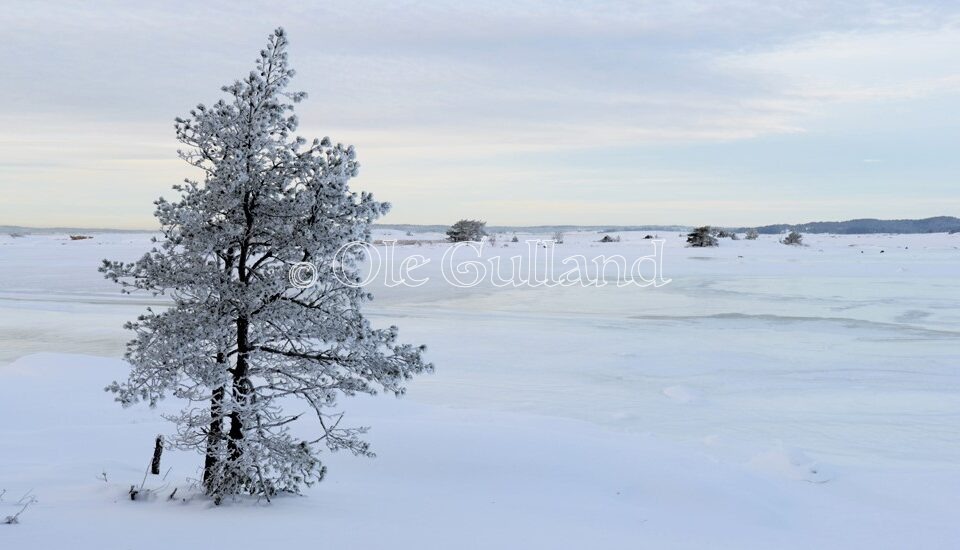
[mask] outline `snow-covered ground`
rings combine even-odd
[[[155,410],[121,409],[100,388],[124,374],[122,324],[158,298],[122,295],[95,271],[101,258],[133,259],[150,245],[146,234],[95,234],[93,240],[71,241],[64,235],[0,236],[0,474],[0,519],[19,510],[16,501],[28,491],[38,499],[14,526],[0,525],[0,548],[135,548],[210,547],[235,540],[241,547],[450,548],[956,548],[960,542],[960,369],[960,235],[805,236],[805,247],[783,246],[771,235],[752,241],[723,239],[718,249],[687,249],[678,234],[664,234],[663,276],[673,281],[663,287],[454,288],[442,279],[442,236],[378,231],[377,238],[425,241],[397,248],[399,257],[421,254],[432,262],[417,273],[431,280],[418,288],[372,285],[377,298],[367,309],[375,323],[399,325],[403,341],[426,344],[437,373],[414,380],[405,399],[359,398],[342,402],[353,423],[370,425],[376,460],[328,455],[329,477],[301,498],[281,498],[268,505],[239,501],[217,509],[200,499],[165,501],[172,489],[189,498],[189,480],[198,475],[199,457],[169,452],[164,456],[165,481],[150,475],[145,486],[164,490],[151,502],[130,502],[125,490],[141,482],[155,435],[170,429]],[[632,231],[616,243],[598,243],[598,233],[567,234],[556,256],[612,254],[633,258],[652,253],[651,243]],[[502,234],[482,258],[516,255],[527,247]]]

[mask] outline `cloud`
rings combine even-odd
[[[719,57],[716,64],[721,70],[739,72],[752,76],[770,92],[781,99],[799,102],[867,102],[920,98],[942,94],[957,94],[960,90],[960,58],[956,55],[960,48],[960,20],[952,18],[939,27],[912,30],[890,29],[866,32],[856,31],[826,33],[766,50],[736,53]]]
[[[311,95],[298,109],[306,136],[325,135],[357,145],[364,166],[362,182],[396,203],[405,221],[434,221],[444,208],[468,208],[456,198],[485,188],[502,195],[574,202],[580,185],[600,185],[604,192],[634,200],[637,189],[668,173],[675,192],[716,201],[754,196],[763,189],[831,181],[838,165],[816,148],[818,142],[858,133],[897,139],[921,130],[934,151],[951,137],[950,128],[929,130],[943,108],[955,110],[960,86],[958,9],[947,4],[724,1],[641,2],[591,1],[562,3],[516,2],[343,3],[189,2],[182,0],[162,4],[21,2],[6,11],[0,27],[7,85],[0,90],[0,193],[39,182],[67,204],[101,191],[103,225],[150,223],[134,200],[163,193],[188,173],[175,159],[171,120],[197,103],[216,100],[219,86],[246,72],[272,25],[286,25],[292,40],[291,59],[299,74],[293,84]],[[870,144],[844,156],[845,161],[883,156],[885,177],[904,177],[895,144]],[[937,190],[954,172],[949,160],[929,160],[928,185]],[[0,221],[46,215],[9,202],[0,205]],[[504,223],[526,216],[526,208],[490,204],[482,207],[503,208]],[[664,203],[678,219],[685,217],[682,203]],[[591,208],[608,209],[626,218],[628,213],[609,204],[592,203]],[[884,116],[885,107],[901,104],[897,117]],[[425,201],[424,208],[399,207],[405,201]]]

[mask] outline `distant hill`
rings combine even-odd
[[[873,219],[860,219],[832,222],[812,222],[800,224],[779,224],[756,227],[757,231],[762,234],[778,234],[785,231],[794,230],[804,233],[861,234],[889,233],[894,234],[960,232],[960,218],[949,216],[940,216],[922,219],[885,220]],[[739,231],[744,231],[749,228],[740,228]]]

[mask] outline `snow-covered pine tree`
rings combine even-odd
[[[397,343],[397,328],[374,329],[359,311],[362,303],[372,297],[364,289],[342,282],[344,275],[359,283],[360,253],[338,258],[338,278],[331,269],[338,249],[350,241],[369,241],[369,225],[389,208],[369,195],[350,192],[348,181],[359,169],[352,146],[334,145],[326,138],[309,142],[294,135],[298,123],[292,109],[306,94],[286,91],[294,72],[288,65],[286,33],[280,28],[273,33],[250,75],[222,89],[228,97],[208,107],[200,105],[176,123],[177,138],[185,147],[180,157],[203,172],[203,179],[173,187],[181,195],[175,203],[160,199],[154,203],[163,234],[151,251],[134,263],[105,261],[100,271],[125,289],[169,295],[173,306],[161,311],[149,310],[127,326],[136,333],[125,354],[132,367],[128,380],[108,386],[124,406],[143,400],[153,405],[168,393],[188,403],[173,419],[178,432],[170,441],[177,447],[204,453],[203,487],[218,504],[224,496],[243,494],[272,495],[279,491],[294,491],[323,478],[325,470],[318,457],[323,448],[373,455],[360,436],[366,429],[346,427],[332,410],[340,395],[385,392],[402,395],[406,379],[433,368],[421,358],[424,347]],[[304,289],[289,286],[288,269],[296,262],[311,262],[319,268],[317,285]],[[307,411],[314,420],[313,430],[290,430]]]
[[[713,234],[713,229],[709,226],[702,226],[694,229],[691,233],[687,234],[687,240],[688,246],[695,247],[713,247],[719,244],[717,239]]]
[[[487,236],[486,227],[486,222],[478,220],[462,219],[458,221],[445,232],[450,242],[480,241],[485,236]]]
[[[792,229],[783,239],[781,242],[788,245],[802,245],[802,234]]]

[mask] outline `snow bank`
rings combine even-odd
[[[131,502],[125,493],[131,484],[139,484],[150,457],[154,435],[168,428],[156,412],[141,407],[122,411],[99,388],[126,371],[120,360],[38,353],[0,368],[0,410],[6,420],[0,428],[0,487],[8,489],[0,514],[15,512],[14,500],[28,491],[40,500],[13,526],[0,526],[0,544],[6,548],[91,548],[250,547],[293,548],[315,545],[348,548],[662,548],[951,547],[960,533],[952,517],[960,484],[956,468],[919,471],[902,468],[841,469],[823,483],[810,483],[804,455],[767,454],[744,462],[719,457],[710,447],[667,442],[656,437],[618,432],[574,420],[497,412],[456,410],[389,398],[354,399],[348,406],[353,421],[374,425],[371,437],[379,456],[375,460],[328,454],[329,477],[305,496],[277,498],[271,505],[241,500],[216,509],[195,494],[188,479],[197,476],[198,458],[184,453],[164,453],[165,479],[149,475],[145,487],[159,490],[155,500]],[[166,500],[175,487],[178,498]],[[795,477],[794,466],[807,472]]]

